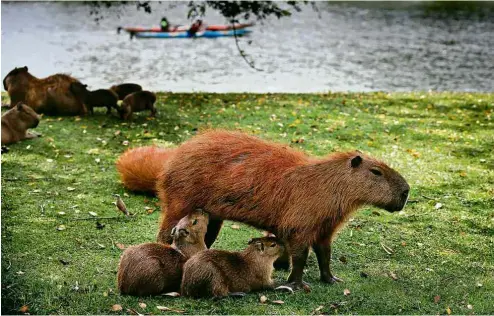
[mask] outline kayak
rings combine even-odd
[[[247,34],[251,32],[251,30],[241,29],[239,30],[213,31],[208,31],[208,30],[201,32],[197,32],[193,37],[197,37],[197,38],[201,37],[210,38],[222,37],[235,36],[235,34],[238,36],[242,36]],[[187,32],[137,32],[134,37],[141,38],[190,38]]]
[[[208,25],[206,28],[207,31],[223,31],[235,29],[240,30],[254,25],[254,23],[247,23],[237,24],[231,25]],[[136,33],[139,32],[158,32],[163,33],[160,27],[153,27],[149,28],[143,27],[119,27],[118,30],[122,29],[128,32]],[[168,32],[183,32],[188,30],[191,26],[179,25],[174,25],[176,26],[171,26]]]

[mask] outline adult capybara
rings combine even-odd
[[[162,221],[157,240],[169,243],[170,230],[184,216],[197,208],[205,209],[211,216],[205,241],[208,247],[213,243],[225,219],[242,222],[273,233],[287,242],[291,252],[292,268],[289,280],[296,287],[302,286],[302,276],[309,249],[312,245],[318,261],[322,281],[331,283],[339,280],[330,271],[331,242],[336,232],[354,211],[364,205],[373,205],[392,212],[402,210],[408,198],[409,186],[402,176],[384,163],[358,152],[346,152],[334,153],[323,159],[310,157],[285,145],[268,142],[239,132],[212,130],[194,137],[177,148],[156,174],[162,172],[157,183],[158,195],[162,203]]]
[[[73,94],[82,101],[90,113],[94,115],[94,107],[106,107],[107,109],[106,114],[111,114],[111,108],[114,108],[118,110],[118,98],[117,94],[110,90],[104,89],[100,89],[92,91],[88,90],[86,85],[79,82],[75,82],[70,85],[70,89]]]
[[[198,253],[190,258],[185,264],[183,270],[183,276],[181,290],[182,295],[194,297],[214,297],[219,298],[227,296],[233,293],[238,294],[242,294],[253,291],[274,288],[274,283],[272,279],[273,265],[274,261],[284,252],[285,248],[282,241],[273,237],[264,237],[262,238],[256,238],[249,241],[249,245],[243,252],[232,252],[208,249]]]
[[[146,110],[150,110],[151,112],[150,117],[155,116],[157,111],[154,105],[156,99],[156,95],[149,91],[138,91],[140,92],[135,92],[125,97],[119,110],[119,114],[123,120],[130,120],[134,112],[138,112]]]
[[[123,100],[128,95],[135,92],[142,91],[142,87],[140,85],[132,83],[126,83],[118,85],[114,85],[109,89],[114,92],[118,95],[119,100]]]
[[[87,113],[86,109],[81,101],[73,95],[69,89],[71,83],[79,81],[65,74],[57,74],[41,79],[35,77],[28,72],[28,67],[26,67],[16,68],[7,74],[3,81],[4,89],[8,92],[11,102],[10,106],[12,107],[18,103],[22,102],[34,109],[37,113],[49,115],[83,115]]]
[[[157,295],[162,293],[179,291],[182,278],[183,265],[190,257],[199,252],[206,249],[204,238],[207,229],[208,221],[208,215],[201,211],[197,211],[181,219],[172,231],[171,235],[173,242],[171,246],[159,243],[147,243],[127,248],[124,252],[121,258],[117,275],[117,282],[119,291],[123,294],[140,296]]]
[[[163,161],[166,161],[176,151],[173,149],[167,149],[154,146],[146,146],[130,149],[120,156],[116,163],[117,170],[119,171],[122,181],[125,187],[130,190],[151,193],[155,194],[157,192],[156,185],[159,173],[155,172],[163,168]]]
[[[39,123],[39,115],[31,108],[19,102],[16,106],[3,114],[1,118],[1,144],[5,145],[17,142],[25,139],[29,139],[39,137],[40,135],[29,133],[27,129],[37,127]]]

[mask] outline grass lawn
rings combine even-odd
[[[164,306],[191,314],[347,314],[494,314],[494,94],[440,93],[397,93],[269,95],[245,94],[172,94],[160,93],[158,97],[158,118],[149,121],[143,112],[132,123],[122,123],[118,118],[106,116],[102,107],[95,115],[86,117],[44,117],[35,131],[42,133],[44,137],[11,145],[9,154],[2,155],[2,263],[2,314],[17,313],[22,306],[32,314],[63,314],[174,313],[158,310],[156,306]],[[333,285],[321,284],[314,253],[309,258],[304,279],[312,285],[312,293],[298,292],[294,294],[272,292],[253,293],[242,299],[226,299],[218,302],[180,298],[120,296],[116,288],[116,272],[122,246],[154,241],[158,226],[159,211],[156,207],[157,198],[129,193],[122,187],[114,165],[116,159],[126,148],[151,144],[172,148],[206,127],[238,129],[265,139],[281,142],[319,157],[334,151],[359,149],[388,163],[407,179],[411,187],[410,201],[404,211],[392,214],[373,208],[364,208],[355,215],[333,244],[332,270],[346,282]],[[250,237],[261,236],[260,232],[241,223],[238,230],[227,221],[214,247],[220,249],[239,250],[245,247]],[[115,210],[113,192],[122,195],[130,211],[138,214],[129,220]],[[269,300],[282,300],[285,304],[259,303],[260,295],[266,295]],[[288,272],[276,271],[274,276],[277,281],[285,280]],[[115,303],[124,309],[118,313],[111,310]],[[96,221],[105,225],[103,229],[96,229]]]

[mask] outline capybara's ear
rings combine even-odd
[[[356,168],[357,167],[362,163],[362,159],[361,156],[357,156],[353,158],[352,157],[351,164],[352,168]]]
[[[173,238],[176,232],[176,227],[172,227],[174,228],[171,230],[171,234],[170,234]]]
[[[24,71],[28,72],[26,71],[28,71],[28,67],[26,66],[23,67]]]

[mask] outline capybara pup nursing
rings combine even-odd
[[[81,101],[72,94],[70,90],[70,84],[78,81],[70,76],[63,74],[57,74],[41,79],[35,77],[28,72],[28,67],[16,68],[8,73],[3,82],[4,89],[8,92],[11,102],[10,106],[12,107],[18,103],[22,102],[32,108],[38,113],[42,113],[48,115],[82,115],[87,112]]]
[[[123,120],[130,120],[134,112],[138,112],[147,110],[151,110],[150,116],[156,116],[156,109],[154,105],[156,99],[156,95],[149,91],[138,91],[140,92],[135,92],[127,96],[123,101],[119,111],[120,115]]]
[[[112,91],[105,89],[100,89],[92,91],[88,90],[86,85],[79,82],[75,82],[71,84],[70,89],[75,96],[81,100],[84,104],[91,114],[94,114],[94,107],[106,107],[107,109],[106,115],[111,113],[111,108],[114,108],[118,110],[117,102],[118,98],[117,94]]]
[[[25,139],[29,139],[39,137],[39,135],[30,133],[26,130],[30,128],[35,128],[39,123],[39,116],[33,109],[26,105],[19,102],[16,106],[3,114],[1,120],[1,144],[5,145],[17,142]]]
[[[117,281],[119,290],[122,294],[126,294],[140,296],[157,295],[163,293],[175,291],[179,291],[182,277],[182,269],[185,262],[193,255],[201,251],[206,249],[204,238],[206,232],[208,221],[208,215],[199,210],[181,219],[177,225],[172,231],[171,235],[173,242],[171,246],[158,243],[147,243],[130,247],[124,251],[120,261],[117,277]]]
[[[194,297],[214,297],[219,298],[227,296],[233,293],[245,293],[253,291],[274,288],[274,283],[271,278],[273,270],[273,262],[285,251],[283,242],[276,238],[272,237],[263,237],[250,240],[249,245],[243,252],[232,252],[208,249],[195,255],[186,262],[183,269],[183,277],[181,290],[182,295]]]
[[[132,83],[123,83],[125,84],[115,85],[111,87],[110,86],[110,90],[114,92],[118,95],[118,100],[122,100],[128,95],[135,92],[142,91],[142,87],[140,85]]]

